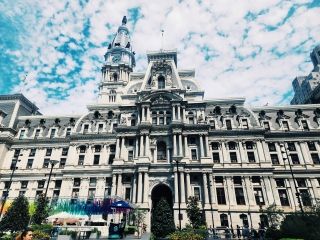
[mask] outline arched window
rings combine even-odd
[[[109,101],[110,102],[115,102],[116,98],[116,91],[114,90],[110,90]]]
[[[113,75],[113,81],[116,82],[118,81],[118,74],[117,73],[113,73],[112,77]]]
[[[261,213],[260,218],[261,227],[266,228],[264,227],[269,227],[269,225],[268,218],[266,214],[262,214]]]
[[[222,228],[223,227],[228,227],[229,226],[228,222],[228,218],[227,214],[220,214],[220,219]]]
[[[243,226],[248,226],[249,225],[248,220],[248,216],[245,214],[240,214],[240,218],[242,221]]]
[[[164,89],[165,87],[165,78],[163,76],[159,76],[158,79],[158,89]]]
[[[167,160],[166,153],[166,143],[162,141],[161,141],[157,143],[157,160],[159,161],[163,160]]]

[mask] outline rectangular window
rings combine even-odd
[[[62,148],[62,156],[67,156],[68,155],[68,151],[69,149],[67,146],[66,148]]]
[[[258,205],[263,205],[265,204],[262,190],[261,188],[254,188],[254,194],[257,206]]]
[[[229,142],[228,145],[229,150],[235,150],[236,148],[236,143],[234,142]]]
[[[51,156],[52,152],[52,148],[48,148],[47,147],[45,156]]]
[[[215,176],[215,180],[216,184],[223,184],[223,176]]]
[[[235,176],[234,175],[233,180],[234,185],[242,185],[242,180],[241,176]]]
[[[48,168],[49,166],[50,159],[46,158],[45,157],[42,168]]]
[[[320,161],[318,153],[311,153],[311,157],[314,164],[320,164]]]
[[[33,159],[28,159],[26,168],[29,169],[31,169],[33,164]]]
[[[130,201],[131,199],[131,188],[130,187],[126,187],[125,190],[125,200]]]
[[[275,143],[268,143],[269,152],[275,152],[276,150],[276,148]]]
[[[72,194],[72,199],[78,199],[79,195],[79,189],[73,189]]]
[[[238,205],[245,205],[245,200],[244,195],[243,188],[235,188],[236,201]]]
[[[157,125],[157,117],[153,117],[152,119],[152,123],[153,125]]]
[[[19,149],[15,149],[14,152],[14,157],[17,158],[21,155],[20,154],[21,150]]]
[[[40,180],[39,182],[38,180],[38,188],[44,188],[45,182],[44,180]]]
[[[128,151],[128,161],[132,161],[133,159],[133,150],[129,150],[131,151]]]
[[[279,196],[280,200],[282,206],[290,206],[288,197],[286,189],[278,189]]]
[[[191,149],[191,152],[192,160],[198,160],[197,154],[197,150],[195,149]]]
[[[287,144],[289,152],[290,151],[296,151],[295,143],[293,142],[288,142]]]
[[[100,156],[101,155],[94,155],[94,158],[93,165],[98,165],[99,164]]]
[[[159,117],[159,125],[164,125],[164,118],[163,117]]]
[[[8,181],[6,181],[4,185],[5,185],[5,189],[9,189],[11,187],[11,183]]]
[[[21,189],[26,189],[28,185],[28,181],[21,181]]]
[[[80,153],[85,153],[86,151],[86,146],[81,146],[80,149]]]
[[[26,131],[25,130],[21,130],[20,132],[19,139],[23,139],[25,137],[25,133]]]
[[[135,143],[134,139],[130,139],[132,138],[128,139],[128,145],[130,146],[134,146],[134,141]]]
[[[226,126],[227,130],[232,130],[232,127],[231,120],[226,120]]]
[[[269,131],[270,130],[270,126],[269,122],[265,121],[264,123],[263,121],[263,126],[265,130]]]
[[[308,142],[308,147],[310,151],[316,151],[316,147],[314,142]]]
[[[195,197],[199,200],[197,201],[201,201],[201,190],[199,186],[195,186],[193,187],[194,193],[194,197]]]
[[[62,184],[62,180],[55,180],[55,187],[56,189],[60,189]]]
[[[216,163],[220,163],[220,157],[219,152],[213,152],[212,154],[213,158],[213,162]]]
[[[115,156],[115,154],[110,154],[109,157],[108,163],[111,164],[113,163]]]
[[[102,132],[103,130],[104,125],[102,124],[98,124],[98,132]]]
[[[89,127],[89,125],[87,124],[85,124],[83,129],[83,133],[88,133]]]
[[[90,178],[89,185],[91,187],[95,187],[97,182],[96,178]]]
[[[212,150],[219,150],[219,143],[218,142],[214,142],[210,145],[212,146]]]
[[[290,154],[292,162],[292,164],[300,164],[300,163],[299,159],[298,154]]]
[[[96,189],[94,188],[89,188],[88,195],[88,200],[93,200],[95,196]]]
[[[67,128],[66,131],[66,137],[69,137],[71,134],[71,128]]]
[[[64,168],[66,164],[66,158],[61,158],[59,164],[59,168]]]
[[[74,182],[73,186],[75,187],[79,187],[81,183],[81,179],[79,178],[74,178]]]
[[[168,126],[171,122],[171,117],[167,117],[166,119],[166,123]]]
[[[261,185],[261,180],[260,176],[252,176],[252,183],[255,185]]]
[[[255,161],[255,157],[254,152],[247,152],[248,160],[250,163],[254,163]]]
[[[285,131],[289,131],[289,126],[287,121],[282,121],[283,130]]]
[[[214,120],[210,120],[209,122],[210,126],[210,130],[215,130],[215,121]]]
[[[194,124],[194,117],[189,117],[189,124]]]
[[[301,189],[299,190],[302,202],[303,205],[306,206],[311,206],[311,197],[309,191],[306,189]]]
[[[227,204],[226,203],[226,200],[224,188],[216,188],[217,194],[217,198],[218,204],[223,205]]]
[[[270,154],[271,160],[273,165],[279,165],[279,161],[278,156],[277,154]]]
[[[96,153],[101,152],[101,145],[95,145],[94,149]]]
[[[36,150],[37,149],[30,149],[29,157],[30,156],[31,157],[35,156]]]
[[[40,134],[41,129],[40,131],[40,129],[36,129],[35,134],[35,138],[38,138]]]
[[[285,187],[285,179],[281,178],[276,178],[278,179],[275,179],[277,187]]]
[[[237,156],[236,152],[230,152],[229,155],[230,153],[230,157],[231,163],[237,163]]]
[[[296,180],[298,187],[307,187],[306,182],[307,181],[303,178],[297,178]]]
[[[246,119],[242,119],[242,125],[244,129],[249,129],[248,122],[248,120]]]
[[[84,165],[84,155],[79,155],[78,164],[79,165]]]
[[[253,148],[253,144],[254,146],[253,142],[249,142],[251,141],[245,143],[246,147],[246,149],[252,150]]]
[[[301,120],[301,122],[303,130],[304,130],[308,131],[309,129],[308,124],[306,120]]]
[[[56,129],[51,129],[50,138],[54,138],[55,137]]]

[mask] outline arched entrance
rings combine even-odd
[[[167,185],[163,184],[158,184],[160,185],[155,186],[152,191],[151,194],[152,205],[152,209],[154,209],[154,208],[160,200],[162,198],[166,199],[172,209],[173,205],[172,192],[170,188]]]

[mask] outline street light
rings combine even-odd
[[[51,168],[50,171],[47,185],[44,196],[45,198],[47,197],[47,193],[49,186],[50,182],[53,169],[54,165],[55,165],[60,162],[57,160],[50,160],[49,163],[51,164]]]
[[[178,183],[178,212],[179,228],[180,232],[181,230],[181,219],[182,221],[181,209],[180,204],[181,206],[180,193],[180,182],[179,165],[180,160],[181,162],[182,157],[175,157],[172,159],[176,162]]]
[[[18,162],[22,161],[21,160],[15,159],[13,160],[12,161],[12,166],[11,164],[12,174],[11,172],[9,183],[7,187],[6,191],[4,195],[4,200],[3,198],[2,205],[0,211],[0,218],[1,220],[3,210],[8,196],[9,195],[9,191],[12,183],[12,181],[14,174],[15,170],[19,167],[16,166]]]
[[[283,159],[286,160],[288,160],[289,167],[291,175],[293,180],[296,193],[296,195],[298,202],[301,213],[304,213],[303,207],[301,202],[300,193],[298,190],[298,187],[293,173],[291,164],[289,159],[289,155],[287,151],[287,149],[284,144],[280,144],[280,147]]]

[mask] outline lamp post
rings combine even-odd
[[[49,175],[48,181],[45,192],[44,196],[45,198],[47,197],[47,193],[49,186],[51,178],[54,165],[55,165],[60,162],[57,160],[50,160],[49,162],[51,165],[51,167]]]
[[[0,211],[0,219],[2,218],[2,214],[4,207],[5,204],[8,196],[9,195],[9,191],[11,186],[13,177],[16,169],[17,169],[17,163],[21,161],[22,160],[14,159],[12,162],[11,168],[12,170],[12,174],[11,172],[9,183],[6,190]]]
[[[298,190],[298,188],[293,172],[291,164],[289,159],[289,155],[287,151],[287,149],[284,144],[280,144],[280,147],[283,159],[288,161],[289,167],[293,182],[294,182],[295,192],[296,190],[296,195],[298,202],[301,213],[304,213],[303,207],[301,202],[300,193]]]
[[[173,160],[174,160],[176,164],[177,172],[178,188],[178,212],[179,228],[180,232],[181,230],[181,223],[182,217],[181,212],[181,208],[180,204],[181,206],[180,191],[180,179],[179,164],[182,158],[180,157],[174,157]]]

